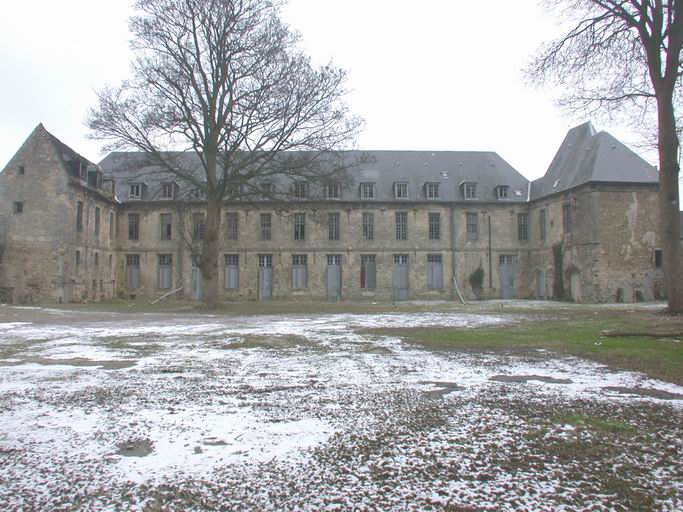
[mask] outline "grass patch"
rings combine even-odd
[[[606,330],[671,332],[683,329],[683,318],[667,316],[655,312],[592,308],[528,312],[517,324],[502,327],[455,329],[449,328],[385,328],[368,330],[375,334],[404,337],[425,347],[437,350],[467,350],[522,351],[532,349],[544,349],[588,359],[619,368],[643,372],[652,377],[683,385],[683,343],[681,338],[601,337],[601,332]]]
[[[550,417],[550,421],[557,424],[568,424],[580,429],[588,429],[599,432],[613,434],[625,434],[630,435],[636,433],[636,428],[620,419],[607,419],[597,416],[586,414],[555,414]]]

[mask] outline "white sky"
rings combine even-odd
[[[568,119],[554,106],[551,94],[525,86],[521,70],[542,42],[558,35],[555,21],[537,5],[537,0],[488,0],[484,3],[461,0],[423,0],[419,2],[403,0],[291,0],[283,14],[292,27],[301,32],[306,50],[319,65],[330,61],[349,71],[350,103],[353,112],[365,118],[366,128],[357,140],[359,149],[434,150],[483,150],[496,152],[530,180],[543,175],[567,130],[585,119]],[[94,162],[101,160],[100,143],[85,139],[88,131],[84,125],[87,109],[95,104],[95,90],[128,77],[129,58],[127,20],[132,11],[132,0],[29,0],[3,4],[3,34],[0,40],[0,168],[4,167],[34,127],[41,122],[57,137]],[[617,126],[596,125],[628,144],[636,140],[633,135]]]

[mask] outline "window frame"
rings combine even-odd
[[[395,214],[395,230],[396,240],[408,240],[408,211],[396,211]]]
[[[428,212],[428,240],[441,240],[441,212]]]

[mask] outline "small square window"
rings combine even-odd
[[[24,209],[24,203],[22,202],[14,202],[13,210],[15,214],[22,214]]]
[[[142,187],[140,183],[136,183],[134,184],[130,184],[129,189],[129,198],[132,199],[140,199],[141,197],[141,191]]]
[[[18,170],[18,174],[23,176],[24,174],[25,176],[25,166],[19,166]]]
[[[394,192],[395,198],[408,198],[408,183],[395,183],[394,186]]]

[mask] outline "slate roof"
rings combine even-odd
[[[464,201],[460,184],[464,182],[477,182],[477,201],[498,201],[495,188],[500,185],[508,185],[509,191],[507,202],[526,202],[528,198],[528,180],[494,152],[442,151],[367,151],[363,152],[341,152],[342,156],[350,161],[363,156],[364,162],[350,169],[351,181],[342,192],[341,200],[360,200],[359,188],[361,183],[375,183],[375,198],[367,201],[394,201],[394,183],[408,183],[408,200],[425,200],[424,183],[439,183],[439,199],[429,201]],[[130,201],[128,184],[141,182],[146,185],[141,200],[160,200],[162,182],[177,181],[181,189],[189,187],[170,174],[158,172],[158,167],[145,165],[143,154],[132,152],[114,152],[104,158],[99,165],[105,172],[114,176],[117,181],[116,197],[123,202]],[[176,154],[172,157],[178,158],[184,169],[196,169],[199,173],[199,159],[194,153]],[[276,187],[289,186],[281,182]]]
[[[544,176],[531,183],[531,200],[536,199],[573,188],[589,182],[627,183],[634,184],[659,182],[657,170],[615,138],[605,131],[597,133],[591,123],[587,122],[574,128],[569,131]]]

